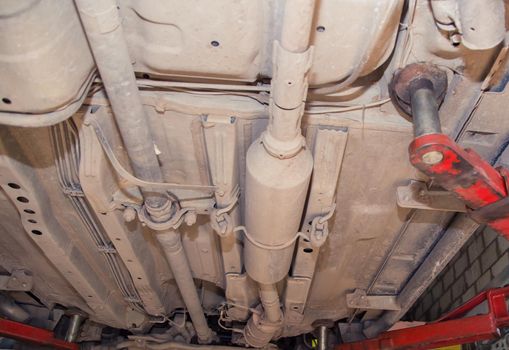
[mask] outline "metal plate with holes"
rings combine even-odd
[[[350,308],[359,309],[386,310],[400,310],[401,308],[398,304],[396,300],[397,296],[393,295],[367,295],[365,291],[357,288],[354,292],[346,295],[347,306]]]
[[[429,190],[424,182],[416,181],[412,180],[408,186],[399,186],[397,189],[397,202],[399,207],[406,208],[429,210],[460,212],[466,212],[466,208],[464,204],[451,193],[443,190]]]
[[[11,275],[4,275],[0,276],[0,290],[7,291],[30,291],[33,286],[33,279],[31,275],[28,271],[22,270],[14,270]]]

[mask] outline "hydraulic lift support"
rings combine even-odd
[[[509,287],[505,287],[486,291],[474,297],[461,306],[434,322],[419,326],[385,332],[375,338],[352,343],[347,343],[337,346],[335,350],[368,350],[429,349],[455,345],[472,343],[477,341],[493,339],[500,336],[500,328],[509,327],[509,313],[506,301],[509,294]],[[483,302],[487,302],[488,313],[479,315],[460,318]]]
[[[55,338],[53,332],[45,329],[35,327],[22,323],[0,318],[0,335],[9,338],[42,346],[46,346],[50,348],[57,349],[78,350],[79,348],[78,344],[65,341],[64,340]]]
[[[412,118],[414,129],[414,138],[409,147],[409,155],[412,165],[429,177],[431,182],[455,194],[465,205],[470,216],[476,221],[487,225],[509,240],[509,171],[504,168],[495,168],[471,149],[464,149],[448,136],[442,133],[438,111],[438,107],[444,98],[447,87],[447,74],[434,65],[422,63],[413,63],[396,72],[390,86],[391,97],[396,106]],[[386,332],[373,339],[340,345],[337,349],[344,350],[407,349],[427,349],[494,338],[499,334],[499,327],[509,327],[509,316],[506,303],[506,297],[509,292],[507,287],[486,292],[472,299],[464,305],[435,322],[422,326]],[[485,315],[456,319],[484,300],[488,301],[489,313]]]
[[[508,187],[509,171],[504,168],[495,168],[470,149],[464,149],[448,136],[442,133],[438,112],[438,106],[444,97],[447,85],[446,73],[435,66],[427,64],[417,63],[408,66],[396,73],[391,85],[392,96],[398,106],[412,116],[414,127],[414,139],[409,147],[409,154],[412,165],[425,174],[436,184],[453,193],[464,202],[470,214],[477,222],[486,224],[509,240],[509,206]]]

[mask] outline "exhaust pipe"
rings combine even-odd
[[[313,165],[312,155],[305,145],[300,126],[308,87],[307,76],[311,63],[312,49],[308,47],[315,4],[315,0],[293,0],[286,2],[281,37],[281,41],[274,43],[272,87],[269,112],[270,116],[268,129],[249,148],[246,159],[246,195],[245,226],[252,239],[245,242],[245,265],[248,275],[259,284],[261,302],[263,309],[262,315],[254,314],[244,329],[244,336],[247,343],[255,347],[261,347],[267,344],[282,327],[283,319],[276,283],[286,277],[290,268],[295,244],[286,244],[293,240],[299,228]]]
[[[136,83],[135,77],[120,21],[118,9],[114,0],[76,0],[75,2],[97,66],[106,91],[135,175],[143,180],[154,182],[163,182],[163,175],[154,148],[153,140],[147,117],[144,110]],[[193,322],[200,342],[205,343],[212,341],[213,334],[207,323],[202,307],[182,245],[180,237],[174,230],[156,235],[159,241],[165,250],[166,256],[174,275],[177,284]],[[147,213],[154,222],[164,222],[170,219],[176,211],[176,207],[164,191],[149,190],[141,188]]]
[[[152,135],[137,86],[135,77],[122,29],[118,10],[115,1],[111,0],[102,1],[86,0],[76,0],[75,2],[89,43],[97,66],[106,91],[135,175],[144,180],[154,182],[163,182],[163,177],[154,148]],[[160,218],[163,211],[166,216],[172,213],[171,204],[165,192],[148,191],[141,188],[149,214]]]

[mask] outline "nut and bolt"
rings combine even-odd
[[[460,34],[456,32],[456,33],[451,34],[449,38],[450,41],[453,46],[457,46],[461,44],[462,38],[461,34]]]
[[[423,153],[422,160],[423,162],[428,165],[434,165],[441,162],[442,161],[444,156],[443,155],[441,152],[437,151],[431,151],[424,154]]]
[[[132,207],[128,207],[124,210],[123,215],[123,217],[126,222],[131,222],[136,219],[137,214],[135,209],[131,208]]]
[[[192,211],[188,212],[187,212],[184,217],[184,220],[187,226],[191,226],[195,224],[197,220],[197,216],[196,212]]]

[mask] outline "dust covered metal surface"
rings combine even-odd
[[[77,342],[113,340],[111,346],[198,346],[304,347],[309,337],[335,342],[336,330],[342,330],[344,340],[377,333],[399,319],[479,226],[467,216],[465,206],[412,167],[407,150],[416,130],[436,127],[407,119],[417,81],[431,81],[441,129],[452,141],[473,149],[493,165],[505,151],[509,130],[504,104],[507,69],[504,1],[355,0],[165,1],[25,0],[0,4],[0,271],[0,315],[21,322],[36,322],[50,329],[61,329]]]

